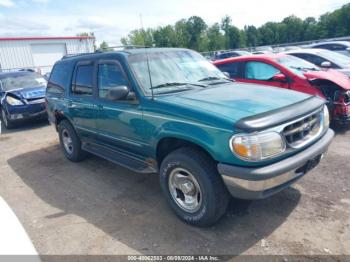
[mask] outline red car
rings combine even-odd
[[[284,88],[319,96],[327,100],[327,104],[331,114],[333,121],[344,123],[350,123],[350,78],[344,74],[332,69],[321,69],[314,65],[302,59],[284,54],[266,54],[264,55],[244,56],[215,61],[214,63],[220,70],[229,74],[232,79],[240,82],[244,82],[262,84]]]

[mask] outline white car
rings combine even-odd
[[[350,42],[346,41],[333,41],[331,42],[323,42],[315,44],[309,45],[310,48],[323,49],[336,52],[345,55],[350,56]]]
[[[349,76],[350,78],[350,57],[331,51],[323,49],[301,49],[285,52],[285,54],[292,55],[303,59],[316,65],[320,67],[327,68],[331,68],[339,71]]]
[[[4,200],[0,196],[0,256],[9,255],[30,255],[30,257],[27,257],[28,261],[41,262],[40,258],[31,241],[23,227],[14,213]]]

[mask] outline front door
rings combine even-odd
[[[99,135],[99,141],[108,146],[115,147],[116,149],[130,152],[141,153],[143,146],[142,140],[143,128],[143,120],[142,111],[140,106],[136,99],[131,99],[130,95],[116,100],[109,94],[111,93],[115,87],[125,86],[129,88],[131,95],[133,91],[129,81],[120,63],[116,60],[102,60],[98,62],[97,69],[97,91],[98,89],[97,100],[98,114],[96,120],[96,124]]]

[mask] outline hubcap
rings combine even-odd
[[[201,206],[202,200],[202,195],[200,187],[197,181],[193,175],[188,171],[182,168],[176,168],[172,170],[169,176],[169,190],[173,199],[178,206],[182,209],[188,212],[193,213],[199,210]]]
[[[73,144],[72,139],[67,129],[63,129],[62,132],[62,141],[65,149],[68,154],[72,154],[73,152]]]

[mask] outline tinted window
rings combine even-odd
[[[92,64],[90,65],[78,65],[76,69],[75,81],[73,85],[73,94],[82,95],[92,95],[93,93],[93,66]]]
[[[320,45],[315,47],[315,48],[319,48],[324,49],[335,51],[345,50],[347,48],[343,45],[339,44],[323,44],[325,45]]]
[[[316,65],[321,66],[322,63],[326,61],[327,61],[327,60],[319,56],[314,55],[310,54],[292,54],[298,57],[308,61]]]
[[[53,93],[62,94],[68,82],[68,80],[70,76],[70,72],[71,72],[69,64],[61,63],[57,63],[54,67],[50,75],[49,84],[48,82],[47,92],[49,93]]]
[[[247,62],[246,67],[245,78],[249,79],[262,80],[270,80],[275,74],[280,73],[280,70],[268,64],[260,62]]]
[[[236,62],[234,63],[230,63],[222,64],[217,66],[222,72],[226,72],[229,73],[230,77],[233,78],[240,78],[242,75],[241,71],[241,67],[242,63],[240,62]]]
[[[113,63],[107,63],[105,64],[99,64],[98,71],[98,79],[99,97],[107,99],[109,99],[108,95],[108,91],[112,88],[118,86],[128,86],[128,81],[123,72],[122,69],[119,64]]]

